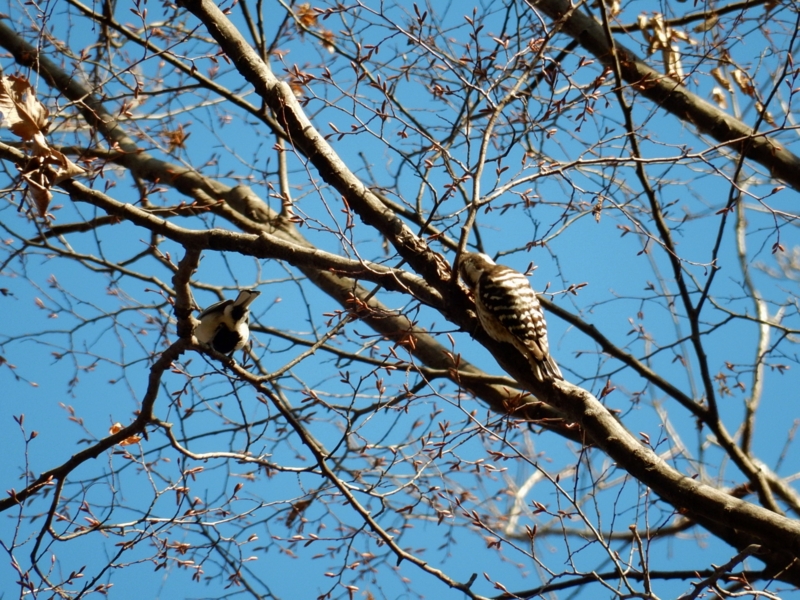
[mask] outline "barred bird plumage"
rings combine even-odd
[[[473,293],[478,318],[484,330],[494,340],[511,344],[528,359],[535,377],[540,381],[563,379],[560,369],[550,354],[545,319],[540,303],[527,277],[511,268],[497,264],[487,255],[480,253],[465,253],[459,262],[458,270],[462,278]]]

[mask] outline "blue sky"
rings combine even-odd
[[[224,596],[230,572],[216,548],[246,559],[247,579],[277,598],[314,597],[332,588],[335,596],[347,593],[327,573],[377,555],[375,575],[352,583],[382,598],[464,597],[407,562],[398,565],[364,532],[349,546],[341,539],[362,522],[324,487],[307,510],[305,527],[284,522],[290,505],[323,486],[322,477],[311,473],[271,473],[228,459],[190,461],[169,450],[163,435],[156,432],[139,446],[106,454],[76,470],[65,493],[91,509],[54,523],[61,533],[74,533],[88,515],[120,524],[138,522],[104,536],[95,533],[40,547],[43,566],[54,553],[54,579],[87,565],[84,581],[113,584],[110,597],[206,598]],[[577,493],[587,519],[603,531],[626,532],[630,523],[660,527],[674,522],[674,512],[598,454],[549,433],[533,434],[523,427],[506,431],[482,404],[436,379],[403,411],[384,411],[355,421],[348,443],[383,445],[374,455],[397,457],[385,481],[364,472],[363,486],[374,482],[395,508],[415,498],[414,519],[383,513],[375,498],[360,497],[408,550],[417,550],[432,565],[463,582],[476,572],[475,592],[495,595],[494,580],[512,589],[534,588],[551,571],[613,570],[599,545],[570,538],[570,561],[554,517],[533,513],[532,501],[566,512],[564,527],[582,526],[566,497]],[[544,118],[544,107],[531,100],[526,110],[541,121],[541,131],[511,148],[491,148],[508,169],[499,174],[490,160],[481,180],[482,195],[519,180],[477,220],[484,249],[520,271],[535,261],[534,286],[552,293],[555,302],[580,316],[695,398],[702,393],[689,344],[669,347],[689,331],[684,313],[671,314],[662,291],[676,292],[664,251],[635,232],[635,221],[654,232],[622,138],[621,117],[608,84],[591,117],[580,125],[583,94],[569,88],[596,78],[597,66],[581,66],[571,57],[554,93],[569,100],[562,116]],[[129,423],[141,400],[151,359],[175,339],[171,310],[157,282],[104,273],[93,262],[73,260],[77,252],[117,263],[144,251],[151,234],[124,223],[52,243],[57,250],[34,249],[24,261],[11,260],[1,274],[8,320],[2,331],[0,380],[9,392],[0,403],[0,433],[8,458],[0,464],[2,489],[23,488],[22,475],[56,467],[118,422]],[[454,176],[431,151],[413,153],[424,138],[409,131],[410,115],[441,135],[456,124],[461,93],[437,101],[425,81],[392,79],[409,114],[397,110],[383,123],[372,114],[382,95],[364,82],[354,87],[350,61],[334,57],[308,36],[281,45],[289,53],[271,63],[279,76],[296,67],[320,77],[324,60],[338,86],[358,94],[357,104],[320,79],[306,86],[307,112],[346,163],[365,180],[385,187],[390,198],[421,206],[449,236],[457,236],[465,215],[465,197],[442,198]],[[687,273],[704,282],[730,186],[733,159],[718,151],[699,158],[709,145],[689,126],[638,99],[633,118],[648,127],[642,153],[655,162],[646,169],[670,220]],[[295,468],[310,465],[310,455],[296,439],[267,422],[275,412],[242,383],[232,384],[213,362],[196,354],[183,356],[181,372],[165,375],[157,416],[172,423],[192,452],[247,451]],[[548,319],[552,351],[568,378],[599,394],[609,377],[616,388],[604,401],[622,413],[626,428],[649,437],[659,451],[675,450],[677,468],[725,487],[742,483],[740,474],[682,408],[621,364],[600,355],[595,343],[551,314]],[[190,136],[180,158],[231,185],[244,181],[277,208],[274,139],[265,125],[229,106],[211,105],[187,112],[204,98],[189,91],[177,96],[153,96],[134,110],[143,145],[159,156],[157,131],[183,121]],[[206,252],[194,281],[227,288],[256,287],[263,293],[253,307],[254,324],[284,330],[311,343],[326,332],[338,306],[285,263]],[[291,405],[305,406],[313,434],[332,450],[342,443],[343,413],[308,403],[309,389],[332,405],[361,407],[419,382],[415,374],[355,365],[322,350],[296,364],[279,384]],[[751,381],[744,368],[753,358],[757,327],[741,318],[727,321],[726,310],[754,314],[735,251],[732,216],[724,228],[711,306],[702,314],[711,373],[727,373],[734,393],[720,398],[723,421],[734,431],[742,419],[744,393],[732,387],[737,370],[747,392]],[[779,239],[789,254],[798,243],[792,222],[779,226],[766,208],[792,212],[798,194],[757,176],[747,190],[747,256],[750,275],[773,313],[784,304],[784,325],[797,330],[796,282],[769,276],[780,266],[771,246]],[[291,151],[288,155],[296,212],[308,218],[300,233],[327,251],[400,265],[398,257],[384,254],[381,237],[358,220],[347,230],[340,199]],[[796,370],[766,369],[764,395],[754,440],[754,454],[786,477],[798,471],[796,455],[784,446],[795,424]],[[522,538],[493,549],[451,500],[465,492],[463,510],[513,515],[510,492],[537,474],[537,466],[552,476],[563,472],[562,494],[546,479],[533,485],[521,517],[541,528],[532,560]],[[185,522],[166,536],[173,545],[208,543],[186,513],[193,498],[220,509],[202,516],[231,540],[199,553],[210,581],[194,584],[174,547],[167,567],[155,571],[153,543],[171,517]],[[411,4],[400,3],[386,20],[355,22],[362,45],[381,42],[382,80],[423,55],[393,25],[414,22]],[[727,561],[735,552],[703,531],[693,530],[684,536],[648,546],[653,567],[697,569]],[[413,316],[466,358],[491,373],[500,373],[488,352],[434,311],[400,295],[381,291],[380,300]],[[53,492],[35,497],[19,523],[13,509],[0,522],[0,541],[20,543],[19,560],[28,558]],[[759,31],[729,48],[764,91],[776,66]],[[265,332],[255,332],[254,352],[267,372],[279,369],[306,350]],[[361,323],[352,323],[330,343],[342,349],[382,357],[391,346]],[[0,209],[10,252],[37,231],[10,201]],[[66,35],[66,7],[55,5],[49,23],[76,48],[98,32],[73,16]],[[461,5],[437,9],[457,56],[470,32]],[[482,119],[475,118],[469,144],[460,130],[451,165],[473,169]],[[109,193],[122,202],[137,202],[140,193],[129,176],[108,166]],[[179,77],[149,55],[121,78],[122,84],[164,73],[168,83]],[[56,225],[100,216],[57,193]],[[258,106],[250,87],[219,58],[219,79]],[[130,264],[130,269],[170,282],[171,271],[150,256]],[[541,176],[543,162],[604,158],[600,164],[574,165],[562,175]],[[479,7],[485,46],[500,29],[502,14]],[[14,597],[17,577],[7,560],[0,563],[0,597]],[[691,79],[691,90],[708,96],[713,83],[704,62]],[[210,216],[175,221],[187,228],[230,227],[223,219]],[[792,339],[783,341],[769,362],[797,365]],[[150,201],[172,207],[186,199],[165,185]],[[675,597],[689,588],[686,582],[658,583],[660,597]],[[353,21],[345,13],[319,23],[340,34]],[[529,189],[539,203],[502,209]],[[217,295],[198,287],[194,294],[201,307],[217,301]],[[752,102],[736,94],[744,120],[754,122]],[[420,487],[412,495],[396,485],[417,473]],[[624,558],[639,564],[628,542],[611,542]],[[774,16],[773,40],[791,20],[784,12]],[[159,249],[177,262],[183,250],[168,240]],[[142,534],[141,545],[116,557],[122,543]],[[172,16],[151,5],[147,20],[152,24]],[[620,21],[633,22],[642,3],[630,3]],[[52,135],[67,144],[70,123],[60,123]],[[605,204],[598,222],[589,210],[601,195]],[[371,129],[340,138],[361,120]],[[442,84],[457,85],[450,70],[440,69]],[[424,443],[443,445],[445,456],[437,458]],[[203,73],[215,65],[207,56],[196,61]],[[510,253],[543,238],[547,246]],[[527,141],[539,154],[522,162]],[[677,352],[689,357],[690,372],[675,359]],[[361,461],[348,457],[346,468],[363,469]],[[503,461],[489,451],[521,454]],[[569,286],[586,283],[575,296],[564,292]],[[791,148],[797,145],[790,130],[782,139]],[[676,165],[656,160],[685,155]],[[451,511],[438,523],[436,507]],[[205,54],[200,46],[175,52]],[[14,417],[24,414],[24,435]],[[54,112],[64,101],[49,100]]]

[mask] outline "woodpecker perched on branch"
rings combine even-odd
[[[226,300],[213,304],[201,312],[198,317],[200,322],[195,329],[194,334],[200,343],[211,346],[214,350],[229,355],[245,346],[249,338],[249,306],[261,292],[253,290],[241,290],[235,300]]]
[[[478,318],[484,330],[493,340],[511,344],[528,359],[534,375],[539,381],[563,379],[560,369],[550,355],[545,320],[539,301],[527,278],[522,274],[506,266],[498,265],[484,253],[465,253],[459,262],[458,269],[461,276],[473,294]]]

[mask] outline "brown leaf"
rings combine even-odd
[[[730,93],[733,93],[733,88],[727,78],[724,74],[719,66],[709,71],[717,83]]]
[[[23,174],[22,177],[28,185],[28,193],[34,204],[40,217],[45,218],[47,214],[47,210],[53,197],[52,193],[49,190],[49,185],[46,186],[41,184],[30,177],[30,174]]]
[[[49,156],[51,163],[57,167],[54,170],[54,176],[51,182],[54,185],[65,180],[85,173],[85,169],[74,163],[62,153],[54,149],[50,149]]]
[[[773,116],[769,111],[765,109],[764,105],[758,101],[756,103],[756,108],[758,112],[762,114],[765,121],[773,127],[777,127],[776,121]]]
[[[9,129],[16,135],[27,141],[36,139],[37,148],[42,144],[47,148],[47,144],[42,134],[46,131],[49,124],[49,110],[35,97],[35,91],[26,78],[19,76],[5,76],[0,79],[0,110]]]
[[[313,9],[309,3],[304,3],[298,7],[296,14],[298,19],[302,25],[309,28],[314,27],[317,23],[317,17],[318,13]]]
[[[184,127],[183,124],[179,124],[176,130],[168,131],[170,130],[164,131],[163,136],[169,145],[168,152],[172,153],[176,148],[185,149],[185,144],[186,140],[191,134],[184,131]]]
[[[117,443],[121,446],[125,446],[135,444],[142,440],[141,436],[133,435]],[[121,423],[117,422],[109,429],[109,434],[112,435],[116,434],[124,428]]]
[[[335,53],[335,46],[334,42],[335,40],[333,32],[325,30],[323,30],[321,34],[322,38],[321,42],[324,48],[330,53]]]
[[[41,138],[41,143],[35,139],[37,147],[37,156],[30,159],[22,169],[22,178],[28,185],[28,191],[40,217],[46,218],[48,208],[53,196],[50,190],[52,186],[66,179],[85,173],[84,169],[74,163],[62,153],[52,148],[47,147],[43,134],[37,133],[35,138]]]
[[[286,525],[290,527],[294,520],[306,510],[313,502],[314,498],[313,497],[306,500],[300,500],[292,504],[292,508],[286,519]]]
[[[739,69],[735,69],[732,73],[735,82],[740,88],[742,92],[751,97],[755,97],[755,89],[751,82],[750,77],[743,71]]]
[[[712,99],[717,106],[722,109],[727,109],[727,101],[725,93],[723,89],[719,86],[715,86],[712,90],[711,95]]]
[[[666,75],[682,81],[684,75],[681,62],[681,56],[679,47],[673,44],[671,44],[662,50],[663,59],[665,64]]]
[[[697,33],[709,31],[717,24],[719,20],[719,16],[712,13],[701,23],[694,27],[693,31]]]
[[[49,111],[36,97],[35,90],[24,76],[2,76],[0,80],[0,110],[4,122],[13,133],[24,140],[33,143],[34,149],[33,156],[21,170],[23,180],[27,183],[29,196],[39,215],[45,219],[52,198],[51,187],[62,180],[84,173],[84,169],[75,164],[60,152],[51,148],[45,136],[49,125]]]

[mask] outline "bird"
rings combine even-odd
[[[510,343],[526,357],[537,380],[541,382],[552,380],[563,379],[560,369],[550,354],[545,319],[540,303],[526,276],[509,267],[497,264],[484,253],[464,253],[459,261],[458,272],[474,296],[476,311],[480,324],[489,336],[496,341]]]
[[[208,346],[221,353],[229,355],[245,346],[249,338],[249,306],[261,292],[254,290],[241,290],[235,300],[226,300],[213,304],[201,312],[198,317],[199,323],[195,329],[194,334],[200,343]]]

